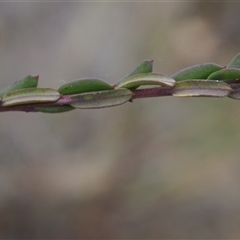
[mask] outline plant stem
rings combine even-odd
[[[62,96],[58,101],[54,102],[44,103],[24,104],[20,105],[8,106],[5,107],[0,105],[0,112],[15,111],[33,112],[37,112],[36,108],[39,107],[59,106],[71,104],[71,100],[68,95],[62,95]],[[157,97],[165,96],[169,96],[173,93],[171,87],[153,87],[155,88],[138,89],[132,90],[133,94],[133,96],[131,100],[140,98]]]
[[[168,96],[172,95],[172,88],[170,87],[156,87],[152,88],[140,89],[132,90],[133,94],[133,98],[132,99],[144,98],[153,97],[157,97]]]

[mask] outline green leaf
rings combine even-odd
[[[124,79],[137,74],[147,73],[151,73],[153,68],[153,60],[146,60],[142,62],[132,71],[132,72],[124,77],[118,81],[118,84],[124,80]]]
[[[58,88],[58,92],[64,95],[69,95],[82,93],[87,92],[91,92],[107,90],[113,90],[114,88],[113,86],[109,84],[102,80],[96,79],[82,79],[78,80],[72,81],[63,85]]]
[[[38,83],[38,76],[31,76],[29,75],[27,76],[21,80],[20,80],[9,86],[5,88],[0,91],[0,97],[10,92],[15,90],[29,88],[33,88],[37,87]]]
[[[227,83],[218,81],[206,80],[185,80],[187,81],[182,81],[177,83],[173,89],[173,96],[182,97],[224,97],[228,95],[232,90],[231,87],[229,87]]]
[[[109,90],[91,93],[88,93],[78,94],[70,96],[71,104],[72,107],[83,109],[92,109],[110,107],[120,105],[132,99],[133,94],[130,90],[126,89],[116,89],[114,90]]]
[[[240,68],[240,53],[238,53],[231,61],[227,66],[227,68]]]
[[[144,74],[140,74],[134,75],[125,79],[120,83],[119,83],[117,87],[122,88],[127,88],[129,89],[136,88],[142,85],[151,85],[170,86],[174,86],[176,82],[175,81],[175,80],[167,76],[162,74],[152,73],[146,73]]]
[[[37,107],[34,109],[40,112],[47,113],[59,113],[66,112],[72,110],[76,109],[75,108],[69,105],[65,105],[61,106],[53,106],[41,107]]]
[[[228,82],[233,82],[239,80],[240,80],[240,69],[234,68],[224,68],[226,69],[222,69],[211,74],[208,78],[208,79],[213,80],[222,80]]]
[[[2,106],[10,106],[26,104],[33,103],[56,102],[61,96],[61,94],[56,91],[52,89],[46,88],[29,88],[27,89],[21,89],[10,92],[2,96]]]
[[[214,63],[203,63],[205,64],[200,64],[185,68],[174,74],[171,77],[177,81],[181,81],[191,79],[207,79],[210,74],[223,68],[223,67]]]

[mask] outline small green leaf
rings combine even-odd
[[[232,82],[240,80],[240,69],[234,68],[224,68],[226,69],[222,69],[215,72],[211,74],[208,78],[208,79],[213,80],[222,80],[228,82]]]
[[[10,92],[15,90],[29,88],[33,88],[37,87],[38,83],[38,78],[40,77],[36,76],[31,76],[29,75],[27,76],[21,80],[20,80],[9,86],[0,91],[0,97]]]
[[[2,97],[2,106],[9,106],[26,104],[33,103],[53,102],[57,101],[61,96],[61,94],[56,91],[52,89],[46,88],[29,88],[25,89],[21,89],[10,92],[6,94]]]
[[[59,113],[66,112],[72,110],[76,109],[75,108],[69,105],[65,105],[61,106],[53,106],[41,107],[37,107],[34,109],[40,112],[47,113]]]
[[[185,80],[187,81],[182,81],[177,83],[173,89],[173,96],[182,97],[224,97],[228,95],[232,90],[231,87],[229,87],[227,83],[221,81],[203,80]]]
[[[140,74],[134,75],[125,79],[121,82],[119,84],[117,87],[122,88],[130,88],[128,89],[136,88],[142,85],[151,85],[170,86],[174,86],[176,82],[175,81],[175,80],[167,76],[162,74],[152,73],[146,73],[144,74]]]
[[[227,68],[240,68],[240,53],[238,53],[231,61],[227,66]]]
[[[191,79],[207,79],[210,74],[223,68],[223,67],[214,63],[203,63],[205,64],[200,64],[185,68],[174,74],[171,77],[177,81],[181,81]]]
[[[132,72],[124,77],[118,81],[118,84],[124,80],[124,79],[137,74],[147,73],[151,73],[153,68],[153,60],[146,60],[142,62],[132,71]]]
[[[132,99],[133,94],[130,90],[126,89],[116,89],[114,90],[109,90],[91,93],[88,93],[78,94],[70,96],[71,104],[72,107],[83,109],[92,109],[110,107],[120,105]]]
[[[114,88],[113,86],[109,84],[102,80],[96,79],[82,79],[78,80],[72,81],[63,85],[58,88],[58,92],[64,95],[69,95],[82,93],[87,92],[91,92],[107,90],[113,90]]]

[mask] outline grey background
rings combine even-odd
[[[240,134],[240,102],[229,99],[191,98],[185,99],[165,97],[138,100],[118,107],[98,110],[79,110],[55,115],[39,113],[23,113],[19,112],[1,113],[0,124],[0,238],[240,238],[240,190],[239,186],[240,176],[239,146]],[[40,75],[39,86],[56,88],[66,81],[86,77],[98,77],[110,83],[114,83],[133,69],[144,59],[154,59],[154,71],[170,75],[181,69],[195,64],[212,61],[225,66],[239,51],[240,29],[239,31],[240,5],[236,2],[120,2],[38,2],[0,3],[0,89],[29,74]]]

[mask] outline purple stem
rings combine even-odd
[[[132,90],[133,94],[133,98],[132,99],[142,98],[155,97],[169,96],[172,95],[172,88],[170,87],[153,87],[155,88],[150,88],[140,89]]]

